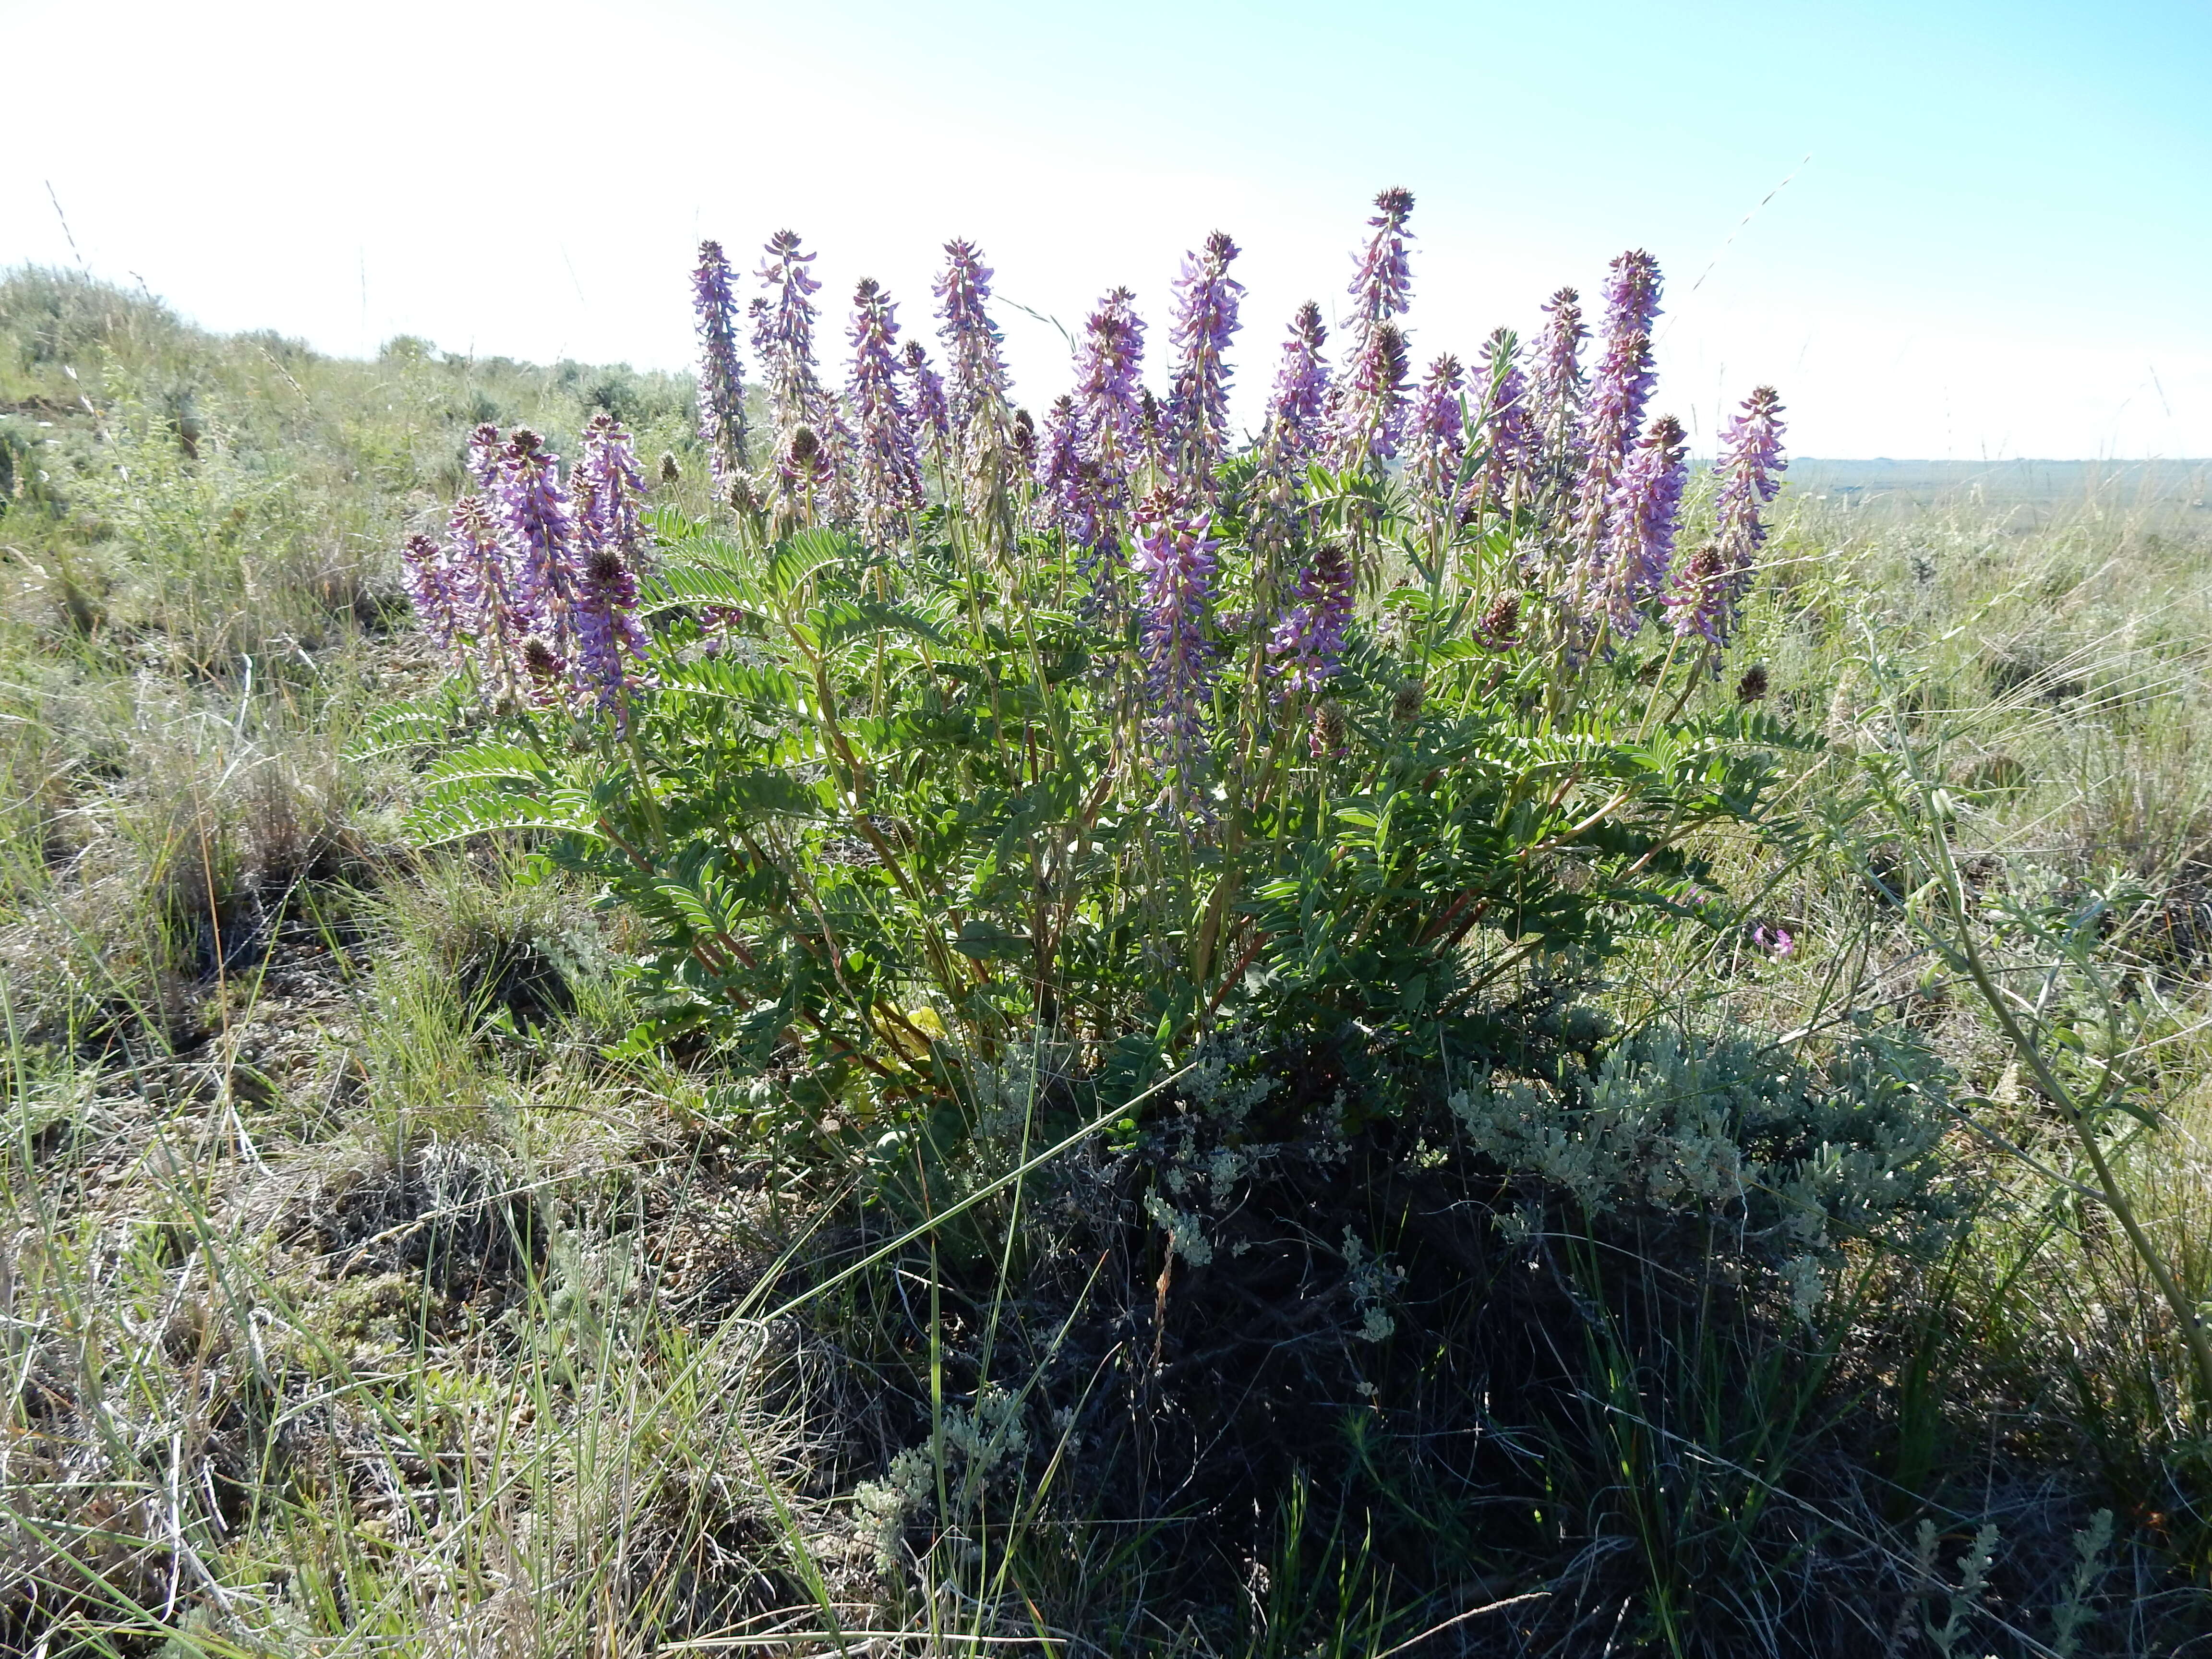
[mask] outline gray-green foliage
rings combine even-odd
[[[1593,1213],[1631,1204],[1662,1212],[1698,1211],[1739,1223],[1746,1237],[1794,1256],[1876,1237],[1917,1237],[1959,1212],[1937,1151],[1951,1122],[1942,1072],[1902,1043],[1869,1036],[1844,1042],[1822,1057],[1802,1058],[1781,1044],[1743,1036],[1708,1037],[1658,1030],[1620,1044],[1593,1068],[1571,1067],[1549,1079],[1486,1078],[1454,1093],[1449,1103],[1473,1149],[1509,1171],[1531,1176],[1568,1194]]]

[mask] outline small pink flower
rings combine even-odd
[[[1752,931],[1752,941],[1775,959],[1787,958],[1795,950],[1795,937],[1781,926],[1759,923]]]

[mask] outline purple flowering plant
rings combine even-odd
[[[698,1027],[744,1064],[814,1076],[853,1120],[898,1133],[975,1109],[973,1077],[1042,1036],[1092,1105],[1132,1099],[1212,1032],[1353,1046],[1364,1113],[1417,1113],[1420,1057],[1486,1053],[1495,999],[1524,964],[1601,959],[1633,916],[1708,917],[1680,896],[1716,885],[1696,847],[1709,825],[1780,826],[1773,716],[1712,693],[1711,670],[1743,621],[1783,467],[1781,404],[1761,388],[1726,429],[1713,485],[1693,487],[1687,434],[1651,405],[1660,272],[1642,252],[1613,262],[1593,364],[1575,291],[1554,294],[1526,336],[1508,329],[1414,365],[1412,193],[1377,196],[1334,343],[1317,301],[1302,305],[1256,377],[1234,375],[1245,298],[1229,235],[1210,235],[1175,274],[1154,386],[1136,289],[1111,286],[1075,331],[1067,378],[1018,404],[984,251],[954,239],[933,288],[933,356],[872,280],[855,290],[837,386],[816,363],[819,282],[795,233],[769,240],[744,331],[720,247],[703,244],[691,283],[700,351],[697,436],[713,495],[656,499],[627,430],[598,416],[568,464],[535,432],[479,430],[443,541],[416,536],[402,557],[410,596],[493,728],[439,761],[415,823],[426,840],[522,830],[639,915],[653,944],[640,970],[655,1034]],[[747,385],[770,435],[748,441]]]

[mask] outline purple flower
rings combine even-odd
[[[1317,547],[1299,580],[1289,605],[1273,629],[1267,648],[1284,689],[1294,696],[1311,696],[1339,672],[1352,605],[1353,579],[1343,546],[1330,541]]]
[[[1167,786],[1164,796],[1176,810],[1187,811],[1198,805],[1192,792],[1206,752],[1206,721],[1215,666],[1216,648],[1207,638],[1217,547],[1206,512],[1178,516],[1172,501],[1158,495],[1149,501],[1137,534],[1133,562],[1139,580],[1140,651],[1146,668],[1150,711],[1146,724],[1157,766]]]
[[[501,468],[504,443],[495,425],[486,422],[473,428],[466,449],[466,470],[480,490],[489,493],[495,490]]]
[[[1165,415],[1166,444],[1174,469],[1210,498],[1212,493],[1212,474],[1227,453],[1229,430],[1227,401],[1231,372],[1224,358],[1229,342],[1239,326],[1238,307],[1245,288],[1226,274],[1239,251],[1226,233],[1216,232],[1208,238],[1201,252],[1187,256],[1176,287],[1176,305],[1170,335],[1177,356]]]
[[[1509,512],[1531,494],[1540,460],[1542,441],[1537,417],[1538,404],[1518,365],[1516,343],[1510,331],[1501,327],[1485,341],[1477,373],[1483,389],[1482,440],[1486,451],[1481,489],[1483,502],[1492,508]]]
[[[522,642],[544,625],[525,590],[514,541],[485,498],[471,495],[457,501],[450,518],[445,553],[459,629],[474,636],[486,691],[495,705],[520,700],[524,673]]]
[[[783,432],[801,422],[818,422],[826,398],[817,374],[812,342],[817,309],[811,298],[821,284],[810,268],[816,256],[801,252],[798,234],[787,229],[775,233],[767,244],[757,275],[768,294],[752,302],[753,347],[762,363],[777,428]]]
[[[1126,495],[1130,474],[1141,449],[1143,420],[1139,376],[1143,355],[1145,325],[1133,311],[1133,292],[1124,287],[1109,291],[1087,320],[1085,337],[1077,352],[1076,398],[1085,459],[1096,466],[1111,504],[1119,506]]]
[[[819,444],[818,485],[811,497],[833,522],[850,522],[857,513],[850,471],[853,434],[837,402],[821,384],[815,362],[813,342],[817,308],[811,299],[821,285],[810,269],[816,256],[802,252],[797,233],[783,229],[770,238],[757,274],[768,294],[750,304],[755,350],[762,362],[779,438],[779,453],[788,448],[793,430],[801,423],[811,428]]]
[[[1687,467],[1683,428],[1673,416],[1660,416],[1622,470],[1608,508],[1608,532],[1602,568],[1590,588],[1595,620],[1608,625],[1617,639],[1629,640],[1641,629],[1643,606],[1662,592],[1669,573]]]
[[[1271,450],[1284,461],[1292,464],[1311,459],[1328,407],[1331,387],[1329,368],[1321,352],[1328,335],[1317,303],[1309,301],[1298,308],[1285,343],[1267,410],[1267,429]]]
[[[1403,228],[1414,204],[1410,191],[1392,187],[1376,198],[1376,215],[1368,222],[1373,231],[1349,289],[1355,301],[1352,344],[1335,394],[1334,460],[1340,471],[1371,460],[1387,461],[1395,456],[1404,418],[1404,396],[1410,356],[1401,330],[1389,319],[1407,311],[1411,302],[1411,275],[1406,245],[1411,239]]]
[[[994,424],[1003,418],[1011,384],[1001,355],[1003,334],[988,315],[993,270],[983,264],[980,251],[963,239],[955,239],[944,245],[948,264],[933,289],[939,299],[939,337],[945,345],[950,376],[949,413],[956,428],[963,434],[980,419]]]
[[[1650,328],[1658,313],[1660,279],[1656,261],[1648,252],[1632,251],[1619,256],[1610,265],[1607,284],[1605,350],[1588,388],[1577,434],[1583,466],[1576,514],[1577,530],[1587,550],[1601,539],[1615,481],[1642,424],[1644,410],[1655,384]]]
[[[1733,632],[1735,605],[1731,568],[1717,547],[1710,544],[1698,550],[1677,571],[1675,590],[1662,600],[1673,612],[1674,630],[1678,641],[1701,637],[1717,649],[1725,647]]]
[[[628,718],[623,690],[632,678],[629,664],[644,661],[647,647],[646,635],[635,614],[637,597],[635,580],[628,563],[614,546],[599,546],[589,554],[578,580],[574,611],[574,672],[579,688],[623,725]]]
[[[424,535],[410,536],[402,549],[403,580],[410,601],[423,625],[443,649],[452,649],[459,628],[453,579],[446,557],[438,544]]]
[[[736,337],[736,301],[731,288],[731,270],[720,242],[709,240],[700,244],[698,264],[693,274],[695,321],[700,351],[697,376],[700,437],[708,448],[714,478],[723,488],[744,467],[746,436],[743,382]]]
[[[1406,438],[1406,476],[1419,496],[1446,521],[1457,520],[1466,446],[1463,373],[1457,356],[1446,353],[1435,359],[1426,371],[1408,420]]]
[[[1785,958],[1793,954],[1796,944],[1793,935],[1778,924],[1771,925],[1762,922],[1753,927],[1751,934],[1753,942],[1775,959]]]
[[[1548,462],[1559,478],[1569,478],[1579,469],[1576,440],[1584,390],[1579,353],[1589,331],[1583,325],[1578,292],[1571,287],[1561,287],[1542,307],[1547,319],[1540,337],[1533,376],[1534,416],[1540,427]]]
[[[576,500],[575,522],[579,552],[572,629],[574,645],[574,670],[580,687],[621,721],[628,719],[621,694],[628,678],[627,663],[643,661],[648,641],[636,615],[635,574],[643,565],[647,545],[639,509],[645,483],[628,434],[605,411],[594,416],[585,434],[581,462],[570,480]]]
[[[1716,498],[1717,539],[1729,568],[1738,599],[1749,583],[1758,553],[1768,534],[1760,510],[1776,496],[1787,464],[1780,445],[1784,426],[1778,392],[1771,386],[1757,388],[1722,431],[1720,458],[1714,471],[1722,481]]]
[[[947,392],[944,380],[931,364],[925,349],[919,341],[910,341],[901,353],[901,366],[906,383],[906,393],[917,430],[942,453],[950,443],[951,434]]]
[[[1040,522],[1044,528],[1057,529],[1075,546],[1090,550],[1097,544],[1097,511],[1095,494],[1082,452],[1082,422],[1073,394],[1057,398],[1047,413],[1035,471]]]
[[[1411,273],[1406,245],[1412,238],[1404,227],[1415,203],[1411,191],[1400,186],[1382,191],[1374,200],[1379,212],[1367,222],[1374,233],[1363,253],[1358,257],[1356,272],[1348,291],[1356,301],[1355,319],[1366,328],[1407,311],[1411,302]]]
[[[630,434],[607,411],[594,413],[585,430],[580,463],[569,481],[575,499],[577,534],[585,561],[599,547],[611,547],[634,574],[647,568],[651,544],[642,522],[641,506],[646,489],[645,474],[635,456]]]
[[[528,428],[516,428],[506,447],[495,483],[496,498],[520,556],[520,591],[531,613],[550,634],[550,644],[556,654],[566,654],[570,637],[570,611],[577,574],[574,521],[569,496],[559,477],[559,458],[544,447],[542,439]]]
[[[863,278],[856,289],[849,339],[854,349],[848,396],[858,424],[857,454],[859,515],[866,538],[879,550],[888,550],[902,538],[908,514],[922,504],[920,462],[913,425],[901,388],[896,351],[896,329],[895,308],[887,293],[872,278]]]
[[[1337,387],[1335,462],[1340,470],[1349,469],[1368,459],[1384,462],[1396,456],[1405,422],[1408,350],[1404,337],[1395,322],[1377,323],[1367,331]]]

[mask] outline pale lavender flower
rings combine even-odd
[[[1540,336],[1530,388],[1548,467],[1557,481],[1569,481],[1579,469],[1576,443],[1585,386],[1579,354],[1589,332],[1583,324],[1578,292],[1571,287],[1561,287],[1543,307],[1546,320]]]
[[[1266,428],[1271,450],[1283,461],[1293,464],[1310,459],[1316,453],[1330,402],[1331,378],[1328,366],[1321,351],[1328,335],[1318,304],[1310,301],[1299,307],[1285,343],[1268,406]]]
[[[1406,381],[1410,358],[1401,329],[1389,320],[1409,308],[1411,277],[1405,225],[1414,203],[1410,191],[1392,187],[1376,197],[1376,216],[1368,222],[1373,232],[1358,264],[1349,291],[1354,301],[1353,337],[1342,376],[1334,390],[1333,461],[1340,471],[1373,460],[1384,463],[1395,456],[1404,418]]]
[[[1663,591],[1669,574],[1687,467],[1683,428],[1673,416],[1657,419],[1620,472],[1608,510],[1607,548],[1592,609],[1619,641],[1632,638],[1643,624],[1643,607]]]
[[[648,568],[651,544],[642,521],[642,503],[646,490],[645,473],[634,452],[631,436],[607,411],[594,413],[584,433],[580,463],[568,482],[574,498],[577,535],[584,560],[599,547],[611,547],[634,574]]]
[[[1386,462],[1396,456],[1405,425],[1409,349],[1396,324],[1384,321],[1369,329],[1336,387],[1334,464],[1342,471],[1368,461]]]
[[[1229,436],[1228,386],[1232,373],[1224,358],[1229,343],[1239,326],[1239,302],[1246,289],[1226,273],[1239,251],[1227,234],[1217,231],[1208,238],[1201,252],[1187,255],[1176,287],[1176,304],[1170,336],[1177,356],[1165,414],[1165,444],[1174,469],[1210,499],[1213,492],[1212,472],[1226,454]]]
[[[1118,287],[1109,292],[1090,318],[1076,359],[1076,398],[1085,458],[1097,467],[1110,504],[1119,506],[1126,494],[1130,474],[1141,451],[1143,418],[1139,377],[1143,356],[1145,325],[1133,311],[1133,291]]]
[[[952,438],[946,384],[930,362],[926,349],[919,341],[910,341],[901,353],[901,366],[906,386],[906,393],[916,427],[926,442],[935,446],[941,455],[947,450]]]
[[[812,299],[821,284],[810,268],[816,256],[803,252],[796,232],[779,230],[765,246],[763,260],[757,273],[767,295],[752,302],[753,347],[763,366],[776,426],[782,433],[804,422],[819,427],[827,397],[817,375],[813,343],[817,309]]]
[[[506,447],[495,484],[498,501],[520,556],[520,589],[533,616],[550,634],[550,643],[556,654],[566,654],[572,625],[570,612],[578,572],[573,505],[559,475],[559,458],[544,447],[542,439],[528,428],[516,428]]]
[[[980,251],[965,240],[955,239],[944,245],[948,264],[933,289],[939,299],[939,337],[945,345],[949,374],[949,413],[956,428],[963,434],[980,419],[996,424],[1002,417],[1010,393],[1010,380],[1002,356],[1003,334],[988,314],[994,270],[983,264]]]
[[[645,479],[631,447],[630,436],[604,410],[594,416],[586,428],[580,463],[571,478],[578,551],[572,629],[574,647],[573,667],[580,688],[620,721],[628,720],[622,690],[634,676],[628,665],[644,661],[647,647],[646,633],[636,615],[636,573],[643,567],[648,545],[640,512]]]
[[[1036,459],[1036,509],[1041,527],[1060,531],[1071,545],[1094,553],[1101,544],[1102,528],[1095,470],[1084,456],[1082,420],[1072,394],[1057,398],[1048,411]]]
[[[1466,451],[1463,370],[1456,356],[1448,353],[1437,357],[1426,370],[1407,423],[1405,475],[1422,500],[1446,521],[1455,521],[1459,514],[1462,469]]]
[[[830,483],[829,462],[819,438],[812,427],[802,424],[792,428],[777,450],[776,466],[779,481],[787,499],[811,505],[816,496],[828,489]]]
[[[1577,434],[1582,466],[1575,526],[1586,550],[1602,538],[1613,486],[1642,424],[1644,410],[1655,384],[1650,329],[1658,312],[1660,278],[1656,260],[1646,252],[1632,251],[1618,257],[1608,269],[1605,349],[1587,390]]]
[[[1312,696],[1339,672],[1352,607],[1354,579],[1343,546],[1329,541],[1316,548],[1293,591],[1292,600],[1273,629],[1267,647],[1273,672],[1288,694],[1304,698]]]
[[[602,545],[590,552],[579,575],[574,603],[574,674],[579,688],[603,710],[615,714],[618,726],[627,723],[626,686],[637,677],[633,665],[645,660],[647,637],[635,613],[638,592],[630,566],[613,545]]]
[[[1483,388],[1482,441],[1486,451],[1481,489],[1485,505],[1508,513],[1533,492],[1541,462],[1542,436],[1537,416],[1539,404],[1519,366],[1516,340],[1510,331],[1500,328],[1486,339],[1479,362],[1478,378]]]
[[[446,552],[460,629],[474,637],[486,692],[494,705],[518,701],[523,694],[523,641],[545,625],[524,585],[516,545],[492,505],[482,496],[468,495],[457,501],[449,520]]]
[[[494,491],[502,466],[504,443],[497,427],[486,422],[474,428],[467,443],[465,466],[470,476],[480,490],[488,494]]]
[[[736,337],[737,303],[731,287],[731,270],[720,242],[708,239],[700,244],[698,264],[693,274],[695,322],[700,352],[697,376],[700,437],[708,449],[713,477],[724,489],[745,465],[746,435],[743,380]]]
[[[1673,613],[1674,633],[1679,641],[1701,637],[1717,649],[1725,646],[1733,634],[1735,606],[1731,566],[1717,547],[1708,543],[1677,569],[1675,589],[1662,601]]]
[[[455,580],[447,557],[434,540],[419,534],[410,537],[401,549],[403,583],[418,617],[441,649],[452,650],[461,625],[457,611]]]
[[[1793,934],[1779,925],[1760,922],[1751,930],[1752,943],[1777,960],[1786,958],[1794,953],[1796,943]]]
[[[896,357],[895,308],[886,291],[872,278],[863,278],[856,289],[849,339],[854,349],[848,396],[857,422],[858,514],[865,537],[878,550],[888,550],[900,540],[909,514],[922,505],[922,483],[914,426],[901,386]]]
[[[1380,191],[1374,202],[1379,212],[1367,222],[1374,233],[1363,253],[1357,257],[1357,269],[1348,291],[1357,302],[1353,316],[1365,328],[1405,313],[1410,307],[1412,278],[1406,244],[1413,239],[1404,228],[1415,203],[1412,192],[1400,186]]]
[[[1752,393],[1721,433],[1721,455],[1714,471],[1722,481],[1716,497],[1717,540],[1729,567],[1738,599],[1748,586],[1759,551],[1768,536],[1760,510],[1776,497],[1787,462],[1780,446],[1784,426],[1778,392],[1771,386],[1761,386]]]
[[[1203,810],[1192,793],[1206,753],[1206,723],[1218,651],[1209,638],[1217,544],[1210,534],[1211,519],[1204,511],[1182,515],[1163,494],[1150,499],[1136,536],[1132,561],[1139,580],[1140,651],[1146,665],[1150,709],[1146,723],[1156,764],[1166,785],[1163,799],[1178,811]]]

